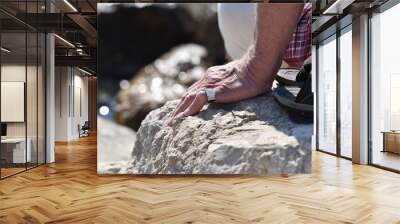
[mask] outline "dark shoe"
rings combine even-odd
[[[296,69],[280,69],[276,75],[275,78],[281,85],[296,86],[301,86],[302,84],[303,83],[296,81],[297,77],[300,72],[300,70]]]
[[[311,63],[306,63],[308,64],[304,64],[300,70],[298,75],[296,77],[296,81],[299,82],[304,83],[307,79],[311,77],[311,70],[312,66]]]
[[[280,69],[276,75],[275,78],[279,83],[279,84],[291,86],[297,86],[301,87],[308,78],[311,77],[311,63],[306,63],[308,64],[304,64],[300,70],[298,69],[294,69],[290,68],[286,69]]]
[[[290,117],[294,122],[299,123],[313,123],[313,94],[311,90],[311,76],[309,76],[307,80],[306,80],[301,88],[297,86],[292,86],[278,85],[278,87],[274,89],[272,93],[277,102],[288,111]]]

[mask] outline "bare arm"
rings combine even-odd
[[[272,3],[271,4],[259,3],[257,6],[257,20],[254,46],[251,46],[248,53],[249,61],[249,65],[252,70],[250,72],[256,79],[268,84],[272,83],[274,75],[278,70],[287,47],[291,39],[302,11],[304,4]]]

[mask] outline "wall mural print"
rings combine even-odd
[[[311,88],[311,4],[224,3],[98,3],[98,14],[98,174],[236,174],[269,175],[311,173],[311,137],[313,130],[313,94]],[[278,11],[283,13],[270,13]]]

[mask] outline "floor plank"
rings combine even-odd
[[[68,143],[58,143],[56,147],[56,163],[40,167],[0,181],[0,223],[400,223],[400,175],[369,166],[354,165],[349,161],[318,152],[313,152],[313,173],[309,175],[298,175],[286,177],[277,176],[271,177],[236,176],[192,176],[186,177],[162,176],[97,176],[96,171],[96,138],[92,137]]]

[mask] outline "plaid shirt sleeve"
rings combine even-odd
[[[288,47],[284,56],[283,60],[290,65],[301,65],[307,58],[311,56],[311,30],[312,8],[312,4],[306,3],[304,7],[296,29],[293,35],[292,39],[289,43]]]

